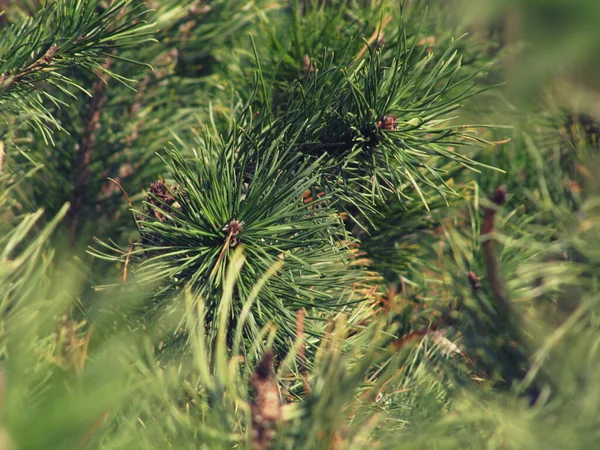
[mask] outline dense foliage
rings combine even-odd
[[[0,449],[325,448],[499,448],[595,448],[600,440],[600,302],[600,183],[598,86],[589,75],[600,40],[588,19],[599,7],[593,2],[472,2],[365,0],[164,0],[8,0],[0,8]],[[564,30],[566,46],[555,44],[554,28]]]

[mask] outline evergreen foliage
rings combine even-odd
[[[592,32],[576,48],[582,61],[571,70],[562,63],[573,56],[549,52],[547,20],[534,29],[519,27],[533,17],[547,17],[566,29],[588,22],[579,13],[587,3],[514,2],[511,11],[495,0],[478,2],[335,0],[173,0],[143,2],[135,0],[9,0],[0,6],[0,449],[207,449],[514,448],[595,448],[600,440],[599,326],[600,224],[597,85],[578,69],[590,67],[599,41]],[[539,79],[535,87],[526,75],[528,66]],[[541,60],[529,61],[537,47]]]

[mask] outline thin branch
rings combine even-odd
[[[58,47],[55,43],[38,59],[33,62],[28,66],[24,68],[19,72],[15,73],[7,72],[0,75],[0,86],[5,89],[14,84],[24,81],[27,76],[34,73],[43,71],[46,68],[51,65],[55,58],[54,55]],[[7,85],[3,84],[8,81]]]
[[[85,448],[94,435],[100,428],[104,422],[109,416],[109,412],[107,411],[99,415],[99,417],[94,421],[90,427],[82,437],[75,445],[75,450],[81,450]]]
[[[310,386],[308,382],[308,373],[306,365],[306,348],[304,326],[304,322],[306,314],[305,308],[302,308],[297,312],[296,329],[297,340],[301,342],[301,344],[298,350],[298,354],[299,368],[302,379],[305,396],[309,396],[311,391]]]
[[[233,231],[230,231],[227,237],[222,249],[212,270],[208,278],[212,278],[214,274],[219,266],[222,259],[231,241],[231,239],[233,235]]]
[[[482,245],[488,279],[491,290],[495,297],[499,308],[509,317],[514,317],[512,306],[505,289],[501,274],[500,266],[495,247],[495,242],[490,235],[495,232],[495,220],[497,208],[486,208],[483,222],[481,235],[484,239]],[[500,206],[505,205],[507,194],[505,187],[498,187],[490,199],[495,205]]]
[[[223,231],[228,232],[227,238],[214,266],[209,276],[209,280],[213,276],[219,266],[222,259],[227,249],[229,248],[230,244],[234,245],[238,242],[235,238],[232,242],[233,239],[243,231],[243,222],[240,222],[233,218],[223,229]]]
[[[47,50],[43,56],[29,66],[25,68],[22,72],[15,77],[15,81],[19,81],[23,78],[30,74],[35,72],[40,71],[49,66],[55,59],[55,55],[58,45],[54,44]]]
[[[68,213],[71,223],[71,235],[73,240],[77,236],[80,230],[81,222],[84,212],[90,178],[90,167],[93,157],[93,151],[96,144],[96,137],[95,133],[101,118],[102,110],[107,100],[105,93],[106,84],[109,76],[106,73],[113,62],[109,57],[103,66],[105,70],[94,83],[92,97],[89,102],[84,124],[83,136],[78,149],[74,157],[74,169],[76,174],[72,193],[70,201],[70,208]]]
[[[379,38],[382,32],[391,20],[393,18],[389,15],[383,18],[382,22],[378,28],[371,36],[356,56],[352,65],[355,65],[360,59],[365,52],[369,47],[371,45],[375,42],[375,40]]]
[[[136,241],[137,240],[133,239],[128,249],[124,263],[123,273],[122,278],[122,289],[124,289],[128,274],[128,268],[130,260],[131,252],[133,251]]]
[[[116,185],[121,191],[124,195],[130,208],[132,207],[132,204],[128,195],[124,189],[120,184],[119,182],[112,178],[108,177],[107,178],[107,179]]]

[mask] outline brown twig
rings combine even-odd
[[[227,237],[222,249],[212,270],[208,278],[212,278],[217,269],[218,268],[223,257],[225,252],[229,246],[233,233],[231,230],[227,236]]]
[[[306,364],[306,348],[304,326],[304,322],[306,314],[305,308],[301,308],[297,313],[296,326],[296,332],[297,338],[301,343],[301,344],[298,350],[298,354],[299,368],[302,379],[304,392],[305,396],[309,396],[311,391],[310,386],[308,382],[308,374]]]
[[[274,436],[274,426],[281,420],[282,410],[278,386],[274,378],[273,365],[274,355],[271,351],[267,351],[263,355],[260,361],[256,367],[251,381],[255,391],[255,396],[251,406],[252,427],[251,442],[251,446],[252,450],[264,450],[268,449]]]
[[[109,415],[108,410],[99,416],[92,424],[91,426],[82,437],[75,445],[75,450],[80,450],[84,449],[90,440],[106,419]]]
[[[352,65],[355,65],[360,59],[365,52],[369,47],[371,45],[376,41],[381,34],[392,18],[391,16],[387,16],[383,18],[383,19],[380,25],[371,36],[356,56]]]
[[[498,306],[502,309],[504,313],[512,316],[512,307],[504,286],[501,276],[500,264],[495,251],[495,243],[491,235],[495,230],[495,220],[497,208],[491,207],[485,209],[484,220],[482,226],[481,236],[484,237],[482,245],[489,285],[492,292],[496,298]],[[504,187],[500,187],[495,190],[490,199],[496,206],[502,206],[506,203],[507,192]]]
[[[397,340],[392,343],[392,348],[397,351],[403,348],[405,344],[417,338],[423,338],[429,334],[436,330],[436,328],[432,327],[427,329],[415,330],[410,332],[404,336]]]
[[[214,274],[219,266],[226,251],[229,247],[232,242],[232,238],[233,238],[243,231],[243,222],[240,222],[233,218],[222,230],[228,232],[228,234],[222,249],[218,257],[214,267],[209,275],[209,279],[213,277]]]
[[[496,207],[485,208],[484,221],[482,226],[483,250],[487,275],[491,291],[495,297],[497,306],[503,316],[504,321],[511,331],[510,341],[505,344],[505,351],[511,359],[518,358],[514,364],[518,367],[530,367],[529,356],[533,353],[524,333],[524,324],[520,314],[513,306],[507,293],[502,279],[499,260],[496,254],[495,243],[491,236],[485,236],[494,233],[495,227]],[[496,206],[502,206],[506,203],[507,193],[506,188],[500,187],[495,190],[490,199]],[[540,393],[539,389],[534,385],[530,384],[524,393],[529,397],[531,406],[536,403]],[[552,386],[552,381],[542,374],[538,374],[538,378],[544,378],[543,382]],[[524,351],[519,351],[516,347],[522,347]],[[505,377],[509,382],[511,378]]]
[[[128,195],[124,189],[120,184],[119,182],[112,178],[108,177],[107,178],[107,179],[116,185],[121,191],[124,195],[130,208],[132,207],[132,204]]]
[[[132,238],[132,241],[130,245],[126,254],[126,258],[124,264],[122,279],[122,288],[123,290],[127,279],[129,262],[130,260],[131,253],[133,250],[136,240]]]
[[[76,360],[76,370],[80,373],[82,372],[85,366],[87,359],[89,345],[94,327],[92,323],[88,329],[82,343],[82,348]]]
[[[35,72],[40,71],[48,67],[55,59],[54,55],[58,47],[55,43],[38,59],[33,62],[21,71],[14,74],[10,72],[7,72],[0,75],[0,87],[8,80],[9,81],[8,86],[3,86],[5,88],[16,83],[22,82],[29,75]]]
[[[71,235],[73,239],[77,236],[80,230],[80,225],[84,210],[90,178],[90,166],[92,162],[93,150],[96,144],[96,138],[95,133],[100,121],[103,107],[107,100],[105,94],[105,88],[108,78],[108,74],[104,73],[94,82],[93,89],[93,93],[89,103],[84,123],[83,136],[78,149],[74,157],[74,170],[76,174],[72,193],[70,201],[70,206],[68,214],[71,222]],[[110,67],[112,61],[109,57],[102,67],[106,70]]]

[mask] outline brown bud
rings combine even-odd
[[[503,206],[506,202],[507,198],[507,191],[505,187],[501,186],[496,189],[492,195],[490,199],[492,202],[499,206]]]
[[[305,73],[306,74],[314,73],[315,68],[314,67],[310,58],[308,55],[304,55],[303,60],[302,58],[304,74]]]
[[[398,116],[392,115],[385,115],[376,123],[378,127],[384,130],[393,130],[397,129],[396,121],[397,117]]]
[[[481,286],[480,278],[474,273],[474,272],[471,271],[467,272],[467,276],[472,287],[475,291],[479,290]]]

